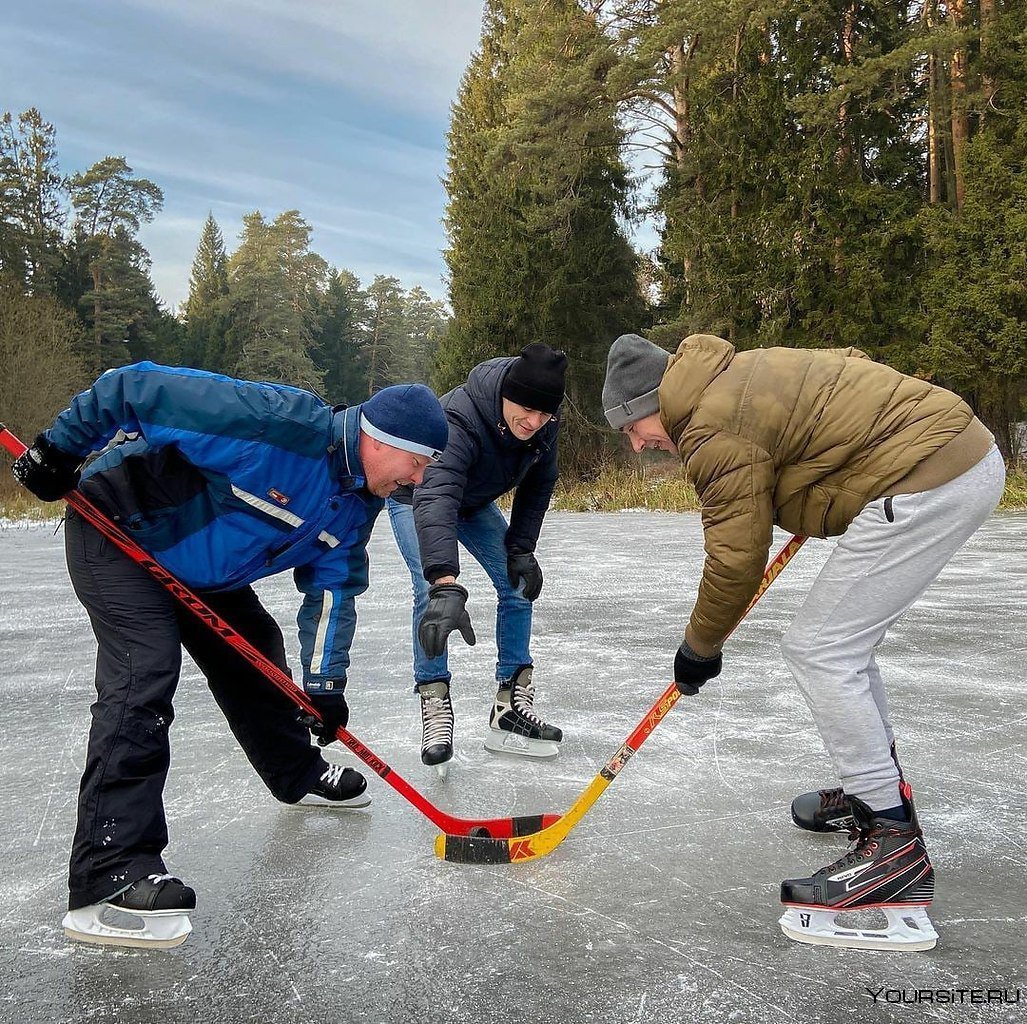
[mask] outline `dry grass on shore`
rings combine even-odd
[[[699,507],[694,490],[684,479],[676,462],[665,460],[637,467],[612,467],[605,469],[591,479],[573,482],[561,482],[554,497],[553,508],[564,511],[587,512],[603,512],[630,509],[644,509],[675,512],[694,511]],[[38,521],[59,517],[63,510],[58,504],[40,502],[12,482],[0,484],[0,519]],[[1009,470],[1005,492],[998,509],[1005,511],[1027,511],[1027,471]]]

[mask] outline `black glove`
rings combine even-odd
[[[51,443],[43,434],[39,434],[31,446],[13,463],[12,471],[23,486],[44,501],[56,501],[76,487],[80,477],[79,469],[82,459],[64,452]]]
[[[349,711],[344,692],[345,681],[333,683],[336,689],[325,693],[316,693],[306,694],[317,710],[320,718],[302,711],[297,717],[300,722],[307,727],[316,738],[319,746],[324,747],[335,741],[337,728],[346,728],[349,718]]]
[[[721,653],[709,658],[703,658],[690,647],[687,642],[683,642],[676,653],[674,665],[674,677],[678,690],[684,695],[696,695],[705,682],[719,675],[722,668],[722,657]]]
[[[453,630],[458,629],[468,645],[475,646],[476,638],[465,605],[469,593],[460,585],[455,583],[433,584],[429,591],[429,603],[418,627],[418,639],[428,659],[437,658],[445,652],[448,637]]]
[[[523,579],[523,596],[528,600],[533,602],[539,595],[543,584],[543,575],[540,567],[533,553],[508,553],[507,560],[508,579],[511,585],[515,590]]]

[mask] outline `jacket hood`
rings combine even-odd
[[[729,366],[735,355],[735,347],[717,336],[697,334],[686,337],[670,360],[659,387],[661,418],[675,444],[683,428],[693,414],[703,393],[713,380]]]
[[[336,409],[333,414],[331,428],[332,438],[328,453],[332,461],[334,473],[344,491],[358,489],[364,486],[366,482],[362,465],[359,455],[359,426],[361,405],[351,407],[344,407]]]

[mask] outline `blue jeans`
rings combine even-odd
[[[533,664],[529,651],[533,604],[510,586],[507,574],[505,539],[508,524],[496,505],[491,503],[468,518],[457,521],[457,540],[481,564],[497,591],[496,640],[498,651],[496,681],[509,681],[521,666]],[[411,575],[413,590],[412,632],[414,683],[439,679],[450,680],[447,649],[439,658],[429,659],[418,641],[417,627],[427,607],[429,586],[423,575],[412,506],[389,499],[387,505],[394,536]]]

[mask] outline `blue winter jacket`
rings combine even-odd
[[[87,467],[80,488],[165,567],[189,587],[204,590],[231,590],[290,568],[303,599],[298,620],[305,689],[313,693],[325,689],[325,682],[345,680],[356,619],[354,598],[368,586],[366,543],[383,501],[367,492],[358,453],[360,406],[336,411],[311,393],[283,385],[243,381],[212,373],[143,362],[106,372],[60,414],[47,436],[59,449],[84,457],[120,440]]]

